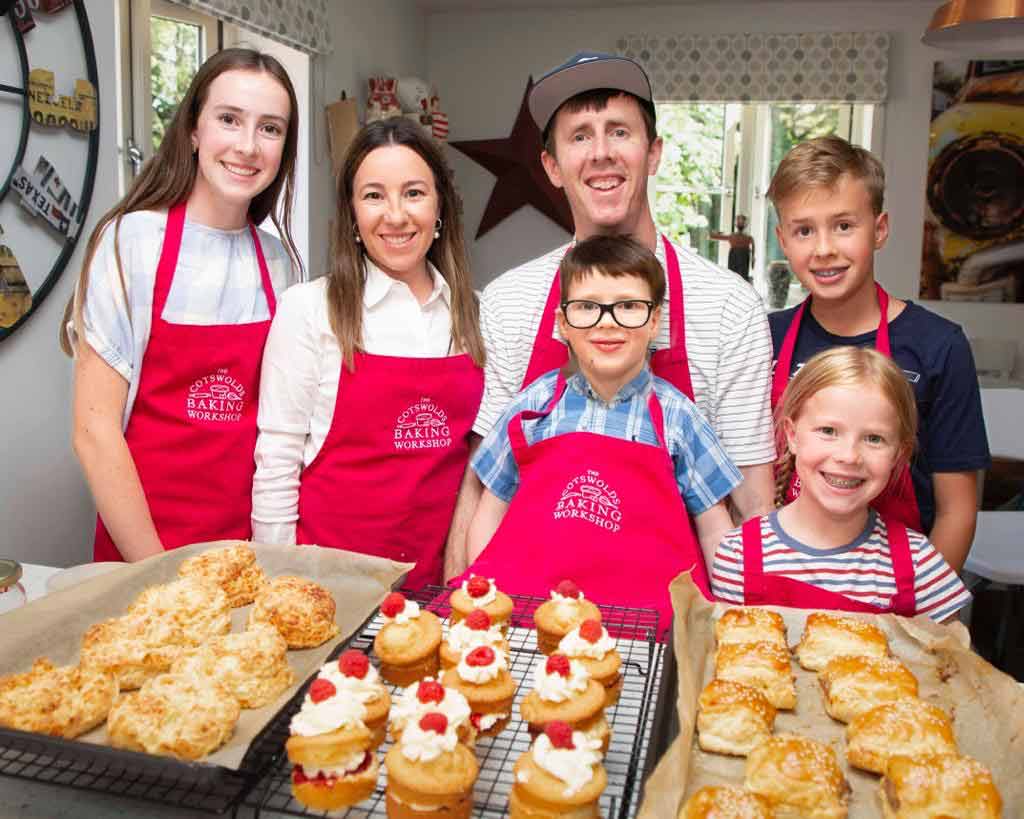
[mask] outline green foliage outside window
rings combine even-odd
[[[151,137],[153,152],[158,148],[178,106],[201,63],[201,32],[198,26],[153,16],[151,20],[151,55],[150,72],[153,113]]]

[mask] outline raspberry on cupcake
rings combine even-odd
[[[598,620],[587,619],[568,633],[559,643],[558,652],[578,661],[588,672],[590,676],[605,688],[605,708],[610,707],[618,701],[622,689],[621,658],[608,632]]]
[[[464,695],[455,689],[443,686],[438,680],[428,677],[408,687],[396,699],[390,713],[390,728],[393,739],[398,742],[406,725],[417,721],[428,712],[439,712],[445,716],[461,742],[472,748],[475,742],[476,732],[470,721],[471,709]]]
[[[291,783],[293,796],[304,805],[320,810],[334,810],[352,805],[367,798],[374,792],[379,774],[379,763],[374,752],[378,742],[363,721],[367,710],[358,698],[340,693],[329,679],[317,677],[310,686],[300,711],[291,719],[290,736],[285,746],[288,757],[293,766]]]
[[[501,732],[509,721],[516,685],[508,670],[508,662],[505,655],[488,646],[478,646],[466,652],[456,667],[445,672],[441,680],[445,687],[453,688],[465,695],[471,710],[471,721],[479,735],[494,736]]]
[[[537,631],[537,644],[540,651],[545,654],[550,654],[556,651],[561,640],[567,633],[587,619],[601,620],[601,615],[596,605],[587,599],[573,580],[563,580],[551,591],[549,600],[539,606],[533,615]]]
[[[446,670],[457,665],[463,653],[480,645],[488,645],[508,655],[510,651],[509,646],[497,624],[493,623],[485,609],[474,609],[466,617],[450,625],[447,635],[440,645],[440,656],[441,668]]]
[[[386,597],[381,605],[380,610],[385,622],[374,640],[374,650],[381,662],[380,673],[385,680],[395,685],[407,686],[427,676],[436,676],[439,669],[438,651],[442,635],[440,620],[432,612],[421,609],[415,601],[407,600],[401,593],[393,592]]]
[[[531,817],[553,817],[557,816],[598,817],[598,801],[607,784],[607,775],[603,767],[597,742],[563,722],[554,721],[546,724],[544,732],[538,735],[531,748],[518,759],[514,766],[514,782],[511,790],[509,805],[511,819],[527,819]]]
[[[497,589],[493,578],[488,578],[478,575],[471,575],[459,588],[452,592],[449,601],[452,608],[452,622],[456,623],[468,616],[470,612],[479,609],[486,611],[492,621],[503,633],[507,633],[509,619],[513,610],[513,601],[509,596]]]
[[[553,721],[564,722],[596,742],[602,752],[607,750],[610,739],[610,729],[604,715],[605,690],[603,686],[592,679],[582,664],[556,652],[538,663],[534,669],[535,688],[525,696],[520,704],[520,713],[532,736],[542,733],[546,724]]]
[[[318,677],[330,681],[335,687],[340,696],[350,696],[360,701],[364,706],[366,711],[363,721],[373,736],[375,747],[382,743],[385,737],[388,716],[391,705],[391,696],[380,680],[378,672],[370,663],[365,653],[356,649],[348,649],[335,661],[328,662],[321,667]]]
[[[429,712],[405,726],[399,741],[387,753],[385,763],[388,773],[386,796],[387,815],[393,819],[425,819],[429,817],[442,817],[446,819],[469,819],[473,805],[473,788],[479,769],[474,753],[460,743],[446,716],[440,712]]]

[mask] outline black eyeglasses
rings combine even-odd
[[[614,321],[620,326],[627,329],[636,329],[644,326],[649,320],[655,305],[654,301],[630,299],[607,304],[586,300],[571,300],[562,302],[561,307],[569,325],[576,329],[588,329],[597,325],[606,312],[611,314]]]

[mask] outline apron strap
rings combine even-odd
[[[647,404],[657,440],[663,449],[668,450],[664,429],[664,416],[662,407],[658,398],[652,381],[649,398]]]
[[[883,519],[886,528],[890,553],[898,596],[910,595],[910,604],[914,603],[914,569],[907,528],[896,519],[886,515]]]
[[[273,287],[271,278],[256,227],[251,220],[248,223],[253,241],[259,268],[260,276],[263,290],[267,303],[269,315],[272,319],[276,312],[276,298]]]
[[[880,313],[880,319],[876,334],[876,350],[886,356],[891,358],[891,349],[888,322],[887,318],[889,302],[889,297],[886,291],[876,282],[876,291]]]
[[[522,427],[523,420],[532,420],[544,417],[552,412],[557,403],[561,398],[565,391],[567,383],[564,373],[559,370],[552,397],[543,410],[522,410],[510,419],[507,429],[513,454],[518,464],[521,455],[531,446],[526,440]]]
[[[786,332],[776,363],[772,379],[771,404],[773,411],[780,402],[789,380],[789,375],[792,365],[793,355],[803,317],[810,300],[809,296],[798,308]]]
[[[554,339],[553,335],[556,309],[560,306],[560,267],[554,277],[543,310],[538,330],[534,338],[530,359],[527,366],[520,389],[524,389],[537,378],[554,367],[549,366],[556,345],[564,353],[566,361],[568,358],[568,348]]]
[[[160,258],[157,266],[154,285],[152,309],[152,321],[154,325],[161,319],[177,265],[186,213],[187,202],[183,200],[170,207],[167,217]]]
[[[765,597],[763,565],[763,543],[761,531],[761,523],[762,517],[758,516],[745,521],[742,526],[743,571],[744,605],[758,605],[764,602]]]
[[[669,305],[670,348],[682,354],[684,360],[688,360],[686,353],[684,296],[681,274],[677,254],[666,236],[662,235],[662,241],[665,252],[667,278],[671,289]]]

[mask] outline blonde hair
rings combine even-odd
[[[795,422],[807,401],[819,391],[831,387],[877,388],[890,404],[896,417],[898,455],[892,471],[893,478],[908,461],[914,449],[918,424],[916,400],[904,373],[892,359],[869,347],[837,346],[820,352],[807,361],[789,383],[775,411],[775,427],[777,450],[781,453],[776,466],[775,506],[785,505],[785,496],[794,468],[794,455],[789,451],[785,430],[785,421]]]
[[[811,189],[834,189],[842,176],[846,174],[863,182],[869,194],[873,211],[876,216],[884,211],[885,172],[881,162],[869,151],[837,136],[831,135],[808,140],[795,146],[786,155],[777,167],[766,195],[772,201],[778,216],[780,204],[794,194]]]

